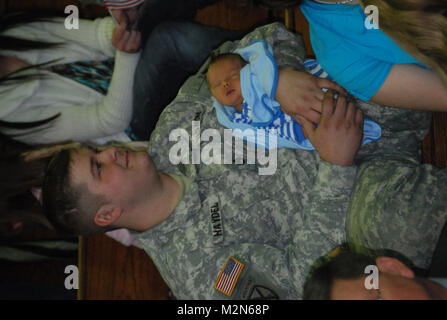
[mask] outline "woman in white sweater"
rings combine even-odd
[[[15,139],[31,144],[42,144],[72,140],[79,141],[93,140],[104,137],[125,140],[126,136],[123,132],[129,124],[132,115],[134,72],[139,59],[140,33],[134,30],[126,30],[126,21],[122,20],[120,26],[116,26],[110,17],[92,21],[80,19],[78,29],[65,29],[65,18],[53,18],[49,20],[26,23],[5,30],[1,35],[47,43],[57,43],[59,45],[44,49],[22,50],[18,51],[0,50],[0,78],[35,74],[39,72],[40,76],[14,81],[2,81],[0,88],[0,119],[9,122],[32,122],[47,119],[59,114],[57,118],[42,126],[28,130],[2,129],[3,134],[13,135]],[[51,71],[52,66],[78,61],[95,60],[104,60],[115,57],[114,71],[106,95],[86,85]],[[53,61],[38,68],[21,69],[27,67],[49,62]]]

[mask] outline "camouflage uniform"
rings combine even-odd
[[[401,110],[382,107],[382,114],[377,114],[384,130],[383,136],[379,141],[366,148],[362,148],[358,156],[358,170],[355,186],[352,191],[351,200],[346,219],[347,240],[353,247],[361,250],[361,246],[373,249],[387,248],[395,250],[407,256],[418,267],[426,269],[429,267],[438,239],[447,219],[447,168],[440,169],[428,164],[422,165],[420,159],[421,141],[426,134],[431,114],[427,112]],[[360,107],[367,106],[367,103],[360,103]]]
[[[321,160],[315,151],[278,149],[276,174],[270,175],[258,175],[259,164],[230,164],[182,164],[172,165],[169,156],[171,148],[177,141],[168,141],[171,130],[181,127],[192,136],[192,121],[200,121],[200,132],[213,127],[224,137],[224,128],[219,125],[204,76],[206,62],[204,67],[182,87],[176,99],[163,112],[156,128],[151,137],[149,150],[160,172],[186,177],[190,184],[178,206],[165,221],[151,229],[135,235],[157,266],[164,279],[177,297],[183,299],[223,299],[228,297],[214,288],[218,276],[228,257],[232,256],[245,265],[230,299],[262,298],[300,299],[304,281],[310,267],[317,258],[346,240],[345,226],[350,197],[357,172],[357,166],[345,167],[330,164]],[[388,158],[387,150],[394,150],[389,157],[391,163],[393,153],[397,150],[408,156],[408,162],[416,166],[417,150],[417,139],[424,135],[429,122],[429,113],[409,112],[363,103],[361,106],[369,116],[381,124],[384,136],[379,142],[365,146],[358,155],[358,163],[369,162],[376,152],[383,161],[378,171],[382,177],[389,175],[387,166],[383,167]],[[280,24],[273,24],[256,29],[239,42],[225,44],[218,49],[223,52],[229,51],[238,46],[245,46],[254,39],[264,38],[272,45],[278,65],[287,65],[300,69],[305,53],[301,38],[289,32]],[[357,183],[356,192],[362,195],[362,185]],[[357,228],[356,219],[352,219],[353,230]],[[210,142],[203,141],[199,143],[202,148]],[[358,210],[353,200],[352,210]],[[394,125],[398,119],[402,126]],[[361,164],[360,173],[366,171]],[[408,126],[414,130],[407,131]]]

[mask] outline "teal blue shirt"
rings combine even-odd
[[[417,64],[424,66],[403,50],[390,38],[379,29],[368,29],[365,25],[366,16],[360,5],[326,4],[321,4],[306,0],[300,7],[310,25],[310,35],[312,47],[321,66],[335,81],[346,89],[352,94],[363,100],[369,100],[377,92],[384,82],[394,64]],[[380,26],[380,12],[379,14],[379,28]]]

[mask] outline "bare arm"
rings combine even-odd
[[[385,81],[377,93],[370,99],[376,103],[396,107],[410,109],[416,109],[436,111],[447,111],[447,88],[436,74],[430,70],[411,64],[405,64],[403,65],[394,65]]]
[[[102,99],[91,104],[82,104],[83,99],[80,99],[80,103],[59,108],[48,107],[44,105],[40,108],[43,115],[60,112],[61,116],[54,121],[48,128],[43,129],[37,134],[32,133],[24,137],[24,141],[31,143],[51,143],[70,140],[79,141],[84,141],[120,133],[125,130],[129,123],[132,111],[133,99],[132,90],[134,78],[134,72],[140,56],[137,52],[140,47],[140,32],[133,30],[126,30],[126,22],[121,20],[121,24],[115,28],[112,38],[112,44],[118,51],[115,56],[115,65],[109,88],[107,93]],[[52,103],[58,102],[56,98]]]

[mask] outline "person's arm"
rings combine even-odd
[[[46,50],[33,50],[25,56],[28,57],[27,61],[31,63],[42,63],[57,58],[63,58],[63,63],[80,60],[99,60],[114,56],[116,49],[112,46],[111,41],[115,25],[111,17],[101,18],[93,20],[79,19],[79,29],[68,29],[65,24],[66,19],[61,17],[56,18],[52,18],[48,21],[41,21],[24,24],[7,30],[4,34],[20,38],[31,40],[48,42],[61,44],[60,46]]]
[[[261,299],[260,292],[265,295],[263,299],[302,299],[302,292],[306,277],[316,259],[330,251],[334,246],[331,237],[338,233],[338,228],[344,228],[344,219],[337,220],[336,223],[331,223],[331,218],[338,219],[339,215],[333,214],[330,218],[326,219],[325,226],[321,229],[306,224],[297,231],[293,241],[281,248],[261,243],[235,243],[230,246],[216,247],[212,246],[184,253],[178,258],[172,252],[165,255],[161,259],[157,256],[151,256],[163,278],[177,299],[212,300],[248,300]],[[230,256],[241,262],[244,266],[231,295],[225,295],[214,288],[221,270]]]
[[[303,289],[306,277],[314,263],[320,257],[346,241],[346,234],[345,223],[352,190],[356,179],[357,168],[353,163],[355,155],[360,146],[362,136],[363,118],[362,112],[351,104],[347,104],[345,98],[340,95],[335,107],[332,96],[332,92],[328,91],[324,99],[322,115],[318,128],[315,128],[311,122],[304,120],[304,130],[320,155],[317,176],[310,191],[308,200],[303,208],[304,215],[303,227],[297,231],[294,241],[293,255],[299,257],[293,265],[296,270],[292,274],[299,287]],[[297,272],[304,272],[302,275]]]
[[[60,116],[50,123],[46,128],[22,137],[23,140],[29,143],[54,143],[62,141],[85,141],[108,136],[122,132],[127,128],[131,118],[133,98],[132,91],[134,72],[139,58],[139,54],[132,54],[120,52],[116,55],[115,65],[116,67],[114,71],[107,95],[102,98],[98,103],[86,105],[73,105],[59,108],[47,108],[41,107],[48,116],[60,112]]]
[[[74,61],[93,60],[104,60],[115,56],[116,50],[111,41],[116,26],[111,17],[106,17],[93,20],[79,19],[79,29],[67,29],[65,25],[65,18],[52,18],[48,21],[40,21],[23,24],[4,31],[1,35],[30,40],[58,44],[57,46],[47,49],[38,49],[23,51],[2,51],[2,54],[8,56],[15,56],[26,61],[30,64],[36,64],[45,63],[57,59],[56,64],[69,63]]]
[[[30,142],[45,143],[51,143],[70,140],[79,141],[84,141],[108,136],[122,132],[128,126],[131,117],[133,101],[133,92],[134,72],[140,56],[140,53],[134,53],[140,48],[140,39],[139,32],[126,30],[125,22],[115,29],[112,39],[113,45],[117,50],[115,61],[115,67],[107,94],[103,97],[99,103],[90,105],[75,105],[67,107],[63,107],[58,110],[54,108],[44,111],[53,114],[60,111],[61,115],[54,120],[48,128],[27,136]]]
[[[317,128],[308,120],[301,118],[300,120],[303,126],[303,131],[320,155],[319,167],[317,177],[310,194],[309,206],[305,210],[309,225],[317,231],[327,229],[331,223],[338,224],[345,219],[351,192],[355,180],[356,170],[354,158],[361,144],[363,129],[363,115],[360,109],[356,108],[352,102],[347,103],[345,96],[339,96],[335,103],[333,97],[333,93],[330,89],[325,95],[321,119]],[[326,236],[332,238],[335,244],[343,240],[344,230],[344,223],[332,229],[338,231]]]
[[[117,26],[111,17],[100,18],[93,20],[79,19],[79,29],[70,29],[65,26],[66,20],[62,18],[55,18],[53,22],[42,22],[40,26],[42,30],[47,31],[49,39],[56,42],[60,39],[71,44],[81,45],[93,51],[98,51],[107,56],[113,56],[116,50],[127,51],[117,47],[113,42],[114,34],[119,27],[125,29],[135,23],[137,10],[136,8],[129,9],[113,10],[114,16],[119,25]],[[133,37],[140,36],[140,32],[133,30],[127,30],[125,36]],[[84,60],[89,58],[84,56]]]
[[[279,68],[278,81],[275,99],[280,103],[282,111],[293,117],[299,115],[304,117],[314,123],[318,123],[320,119],[322,102],[324,97],[324,93],[321,89],[323,88],[332,89],[344,94],[347,92],[344,89],[333,81],[311,75],[304,71],[298,71],[291,68]]]
[[[102,18],[98,18],[93,20],[83,19],[79,19],[79,29],[69,29],[65,26],[66,18],[55,18],[56,23],[42,23],[42,29],[48,32],[48,34],[56,39],[62,39],[68,42],[75,43],[89,48],[93,50],[98,50],[108,56],[114,53],[115,49],[110,44],[112,33],[115,27],[112,17],[106,17]]]
[[[378,91],[371,100],[376,103],[401,108],[437,111],[447,111],[447,88],[436,74],[429,69],[425,69],[416,65],[406,64],[401,65],[393,65],[393,66],[385,81]]]

